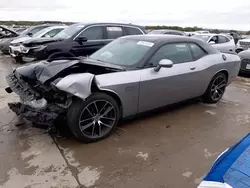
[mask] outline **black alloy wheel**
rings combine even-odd
[[[227,83],[227,78],[225,74],[226,73],[221,72],[217,74],[216,74],[211,81],[205,93],[202,97],[203,101],[207,103],[217,103],[222,97],[223,96],[226,89]]]
[[[106,138],[113,131],[117,124],[119,119],[119,108],[116,101],[110,96],[104,93],[95,93],[85,100],[86,101],[78,100],[74,101],[70,108],[68,112],[68,124],[72,132],[78,139],[87,143],[97,141]]]
[[[105,100],[95,100],[87,105],[83,110],[80,116],[79,121],[79,125],[80,129],[84,135],[93,139],[99,138],[107,134],[114,125],[116,118],[116,111],[114,106],[109,102]]]
[[[221,75],[217,77],[215,77],[217,78],[213,81],[211,89],[211,94],[210,92],[211,98],[215,101],[216,101],[220,100],[223,95],[225,91],[227,81],[226,83],[226,81],[225,76]]]

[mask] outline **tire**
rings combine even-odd
[[[23,61],[22,62],[22,57],[21,56],[17,56],[13,59],[15,59],[15,63],[22,63]]]
[[[67,116],[67,122],[70,129],[73,134],[77,139],[86,143],[96,142],[105,138],[109,136],[114,130],[117,125],[119,118],[120,111],[117,102],[110,96],[104,93],[94,93],[84,101],[79,99],[73,100],[73,101],[68,111]],[[96,109],[100,112],[98,114]],[[99,130],[101,126],[101,131]],[[109,112],[106,114],[104,113]]]
[[[225,91],[227,83],[227,75],[226,77],[225,73],[219,72],[221,73],[217,73],[212,79],[205,93],[202,97],[203,102],[213,104],[213,103],[217,103],[222,97]],[[214,86],[217,85],[219,86]],[[215,92],[216,94],[213,93]],[[217,97],[214,97],[215,96]]]

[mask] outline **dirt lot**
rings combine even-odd
[[[4,78],[8,73],[15,66],[7,56],[0,56],[0,162],[0,188],[14,188],[67,187],[65,188],[87,187],[107,188],[111,187],[150,188],[196,188],[203,176],[207,173],[217,156],[223,151],[248,133],[250,126],[250,79],[239,77],[227,90],[221,102],[215,105],[206,105],[198,101],[192,101],[134,119],[124,122],[111,137],[103,141],[88,145],[77,142],[73,138],[61,139],[46,134],[43,130],[32,127],[28,124],[18,127],[14,125],[17,120],[16,116],[7,107],[7,101],[19,100],[16,96],[5,93],[4,89],[6,85]]]

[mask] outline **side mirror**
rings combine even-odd
[[[215,42],[214,41],[210,41],[209,44],[215,44]]]
[[[80,43],[88,41],[87,40],[87,38],[85,37],[78,37],[77,36],[76,41]]]
[[[154,71],[157,72],[163,67],[165,68],[169,68],[173,67],[173,62],[171,60],[167,59],[162,59],[161,61],[160,59],[158,66],[154,68]]]
[[[33,34],[29,32],[29,33],[26,34],[31,37],[33,36]]]

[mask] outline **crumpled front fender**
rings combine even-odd
[[[91,94],[91,87],[93,79],[95,75],[94,75],[90,73],[80,73],[78,74],[72,74],[65,77],[58,82],[58,83],[54,85],[59,89],[66,92],[78,97],[84,100]]]

